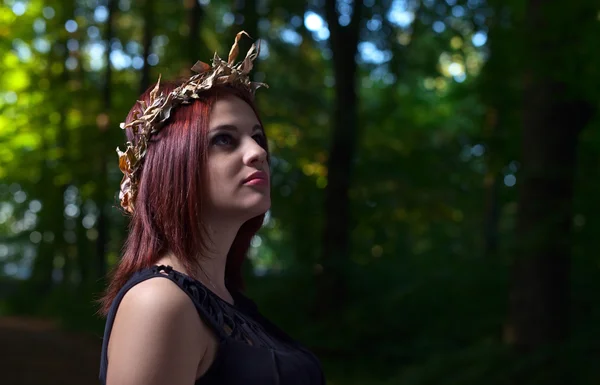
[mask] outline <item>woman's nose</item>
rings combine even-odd
[[[248,138],[247,145],[245,146],[244,163],[250,165],[257,163],[261,163],[261,164],[265,162],[267,158],[267,153],[265,149],[252,138]]]

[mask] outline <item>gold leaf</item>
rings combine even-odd
[[[250,38],[249,34],[244,31],[239,31],[236,35],[234,43],[230,50],[228,58],[228,63],[229,65],[233,65],[238,54],[239,50],[239,42],[242,36],[245,35]]]
[[[157,82],[154,88],[151,92],[150,95],[150,99],[152,100],[156,99],[157,96],[159,91],[161,76],[161,74],[159,74],[159,77]]]
[[[197,61],[191,69],[193,71],[199,74],[203,73],[209,70],[210,70],[211,66],[208,64],[201,61]]]

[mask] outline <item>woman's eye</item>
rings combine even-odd
[[[266,146],[266,139],[264,135],[260,134],[257,134],[253,136],[253,138],[261,147],[265,148]]]
[[[214,136],[212,140],[212,144],[214,145],[221,146],[229,146],[233,144],[233,139],[231,135],[227,134],[219,134],[215,136]]]

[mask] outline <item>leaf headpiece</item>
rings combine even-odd
[[[263,83],[250,81],[249,74],[253,67],[254,60],[258,57],[260,50],[260,43],[252,44],[243,61],[235,63],[239,50],[239,42],[243,35],[250,37],[245,31],[241,31],[236,36],[226,62],[215,53],[211,65],[198,60],[191,69],[195,74],[171,92],[165,95],[160,90],[160,78],[151,92],[149,102],[138,101],[142,112],[138,112],[130,123],[120,123],[121,129],[131,128],[136,139],[135,144],[129,140],[126,144],[126,150],[122,151],[117,147],[117,151],[119,158],[119,167],[124,175],[120,185],[119,197],[122,208],[129,213],[133,213],[135,208],[135,202],[139,180],[139,174],[151,136],[159,132],[165,125],[171,115],[173,109],[182,104],[188,104],[199,97],[202,92],[219,85],[229,85],[247,90],[252,96],[259,87],[269,87]]]

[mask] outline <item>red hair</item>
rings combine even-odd
[[[206,225],[201,221],[203,185],[207,179],[205,170],[208,148],[208,136],[210,111],[217,100],[228,95],[237,96],[250,105],[262,125],[251,95],[246,91],[235,88],[220,86],[201,93],[202,97],[187,105],[181,105],[174,108],[166,125],[150,140],[141,170],[134,211],[129,226],[129,232],[125,242],[121,259],[111,272],[108,288],[100,301],[102,314],[106,315],[118,292],[136,271],[152,266],[168,251],[172,251],[188,272],[199,272],[200,264],[197,256],[207,250]],[[241,269],[252,238],[262,225],[264,214],[248,220],[241,226],[228,253],[225,274],[228,287],[234,291],[244,288]],[[179,85],[181,81],[162,83],[160,92],[169,93]],[[135,113],[142,112],[137,102],[127,116],[126,123],[133,121]],[[149,103],[152,86],[141,95],[139,100]],[[137,142],[130,128],[126,129],[128,141]]]

